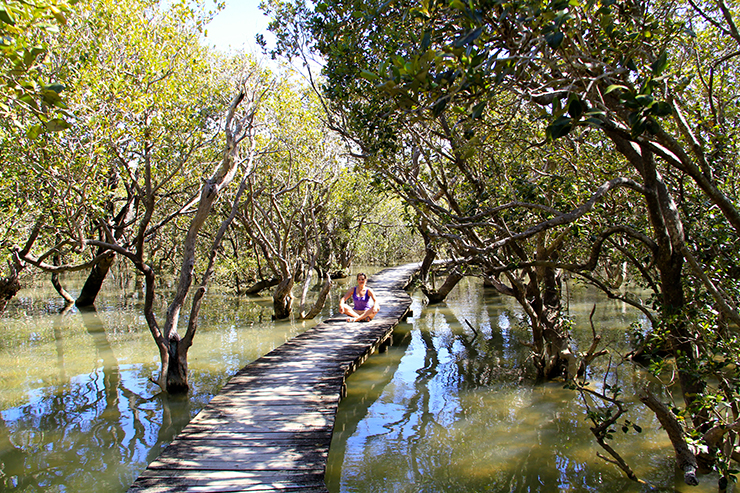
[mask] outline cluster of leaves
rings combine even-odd
[[[71,115],[62,97],[65,86],[54,80],[46,65],[49,38],[55,36],[67,22],[67,17],[76,2],[63,0],[11,0],[0,5],[0,85],[3,95],[0,99],[0,118],[17,127],[26,128],[29,136],[34,138],[44,131],[59,131],[68,128]],[[35,117],[35,122],[28,124],[25,119],[29,116]]]

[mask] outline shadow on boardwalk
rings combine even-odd
[[[369,283],[381,303],[381,312],[370,323],[348,323],[345,316],[338,314],[307,331],[250,364],[237,373],[132,485],[128,492],[226,492],[249,491],[326,492],[324,476],[337,408],[343,394],[345,379],[372,353],[390,340],[394,327],[407,315],[411,301],[404,289],[418,268],[418,263],[382,270],[370,278]]]

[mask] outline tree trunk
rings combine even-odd
[[[209,179],[202,183],[197,207],[181,246],[183,254],[177,287],[172,301],[167,308],[164,327],[160,329],[153,310],[155,276],[153,270],[143,260],[146,226],[151,219],[154,208],[154,194],[146,195],[146,212],[135,242],[137,254],[133,259],[136,266],[146,277],[146,294],[144,311],[149,328],[160,352],[161,372],[156,382],[164,391],[171,393],[184,393],[188,390],[187,367],[187,353],[196,332],[198,311],[210,277],[216,252],[220,245],[225,230],[234,218],[239,202],[239,197],[246,187],[246,180],[253,170],[253,160],[256,145],[253,138],[248,160],[239,157],[239,143],[249,136],[261,96],[256,94],[248,100],[249,95],[243,88],[231,102],[224,126],[226,141],[225,150],[221,160]],[[193,281],[196,261],[197,240],[206,221],[211,214],[215,202],[232,181],[240,167],[245,168],[245,175],[228,219],[223,221],[212,246],[209,265],[193,300],[188,329],[183,338],[177,333],[180,313]],[[248,106],[242,114],[237,114],[237,107],[248,101]]]
[[[102,284],[115,260],[116,254],[112,251],[108,251],[105,255],[92,269],[75,303],[76,307],[85,307],[92,306],[95,302],[96,298],[100,291]]]
[[[21,289],[21,285],[19,279],[20,273],[26,265],[21,260],[21,256],[27,254],[38,235],[42,222],[40,218],[36,223],[28,241],[24,249],[20,251],[16,250],[12,251],[12,260],[8,260],[8,275],[4,278],[0,280],[0,316],[4,313],[8,303]]]
[[[257,282],[253,285],[242,292],[247,295],[252,295],[257,294],[265,289],[277,286],[281,281],[277,278],[272,278],[268,279],[263,279]]]
[[[437,253],[433,246],[431,238],[425,221],[423,221],[419,229],[421,235],[424,241],[425,249],[425,255],[419,271],[419,279],[422,285],[426,285],[427,284],[430,271],[436,257]]]
[[[281,320],[289,318],[292,311],[293,295],[292,290],[294,282],[293,276],[288,276],[282,280],[275,291],[273,298],[274,313],[273,318],[276,320]]]
[[[691,333],[684,320],[685,296],[682,278],[682,271],[685,260],[682,252],[685,242],[683,224],[677,207],[656,166],[652,152],[647,146],[636,147],[616,133],[606,132],[621,153],[632,163],[643,179],[645,187],[645,200],[647,212],[655,237],[655,264],[660,276],[661,298],[661,319],[665,321],[669,334],[670,349],[674,357],[683,398],[688,410],[702,394],[707,383],[698,376],[697,368],[695,336]],[[711,426],[707,410],[703,408],[692,413],[693,426],[698,430],[704,432]]]
[[[570,335],[562,319],[561,306],[561,285],[559,271],[551,268],[541,268],[535,277],[536,281],[532,281],[528,287],[528,298],[534,300],[532,306],[537,315],[540,331],[532,331],[540,340],[535,342],[535,347],[539,348],[535,357],[539,377],[548,380],[563,376],[567,379],[575,378],[578,367],[575,356],[571,349],[571,340]]]
[[[655,165],[652,153],[643,146],[641,148],[640,170],[649,193],[646,196],[649,217],[657,238],[656,267],[659,271],[662,291],[661,318],[666,321],[670,336],[671,349],[675,359],[684,401],[689,409],[696,399],[703,393],[706,383],[696,376],[695,337],[688,329],[684,321],[685,297],[682,271],[685,260],[681,251],[684,240],[684,230],[677,207]],[[694,416],[694,424],[699,430],[706,431],[708,417],[705,410]]]
[[[175,394],[186,393],[189,388],[188,377],[188,364],[187,357],[189,345],[182,344],[178,333],[173,333],[169,342],[169,355],[167,375],[166,389],[168,393]]]
[[[354,255],[348,243],[345,243],[339,247],[339,271],[343,274],[341,278],[347,277],[351,266]]]
[[[422,284],[421,289],[424,294],[428,299],[428,304],[436,304],[442,302],[454,287],[463,279],[464,275],[456,267],[449,275],[441,287],[437,290],[430,289],[426,284]]]
[[[698,485],[698,480],[696,476],[698,467],[697,459],[690,449],[686,441],[683,430],[678,420],[671,410],[665,405],[659,401],[649,392],[645,391],[639,398],[645,405],[653,411],[672,442],[676,456],[677,464],[680,469],[684,472],[684,480],[687,485],[694,486]]]
[[[53,286],[60,296],[64,299],[67,306],[71,306],[74,305],[75,301],[73,297],[66,290],[62,285],[59,279],[59,273],[54,272],[51,277],[51,281]]]
[[[327,273],[325,276],[325,281],[320,292],[319,293],[316,302],[312,306],[308,312],[304,312],[302,307],[300,318],[303,319],[313,319],[320,313],[324,306],[329,293],[332,286],[331,276]]]
[[[61,283],[58,272],[53,272],[51,276],[51,281],[53,286],[60,296],[64,299],[66,304],[65,309],[70,306],[74,304],[75,301],[71,294],[67,292]],[[58,252],[52,255],[52,261],[55,266],[60,266],[62,262],[61,258]],[[59,235],[57,235],[57,240],[60,241]]]
[[[0,316],[5,310],[8,303],[17,293],[21,288],[18,276],[18,272],[14,269],[12,269],[8,276],[0,280]]]

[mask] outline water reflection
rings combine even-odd
[[[123,492],[199,410],[203,408],[227,380],[243,366],[311,327],[321,320],[271,322],[272,300],[268,292],[263,297],[246,299],[212,290],[203,308],[197,337],[189,353],[191,391],[187,397],[175,398],[162,393],[149,377],[155,376],[159,366],[159,357],[143,316],[137,291],[114,285],[114,277],[96,302],[98,309],[81,312],[75,308],[66,309],[46,284],[36,291],[24,289],[3,317],[3,336],[0,340],[0,490],[26,492]],[[346,289],[339,283],[325,315],[330,314],[336,302],[336,294]]]
[[[146,380],[153,368],[142,365],[127,365],[121,368],[109,338],[106,324],[98,313],[93,309],[77,313],[66,311],[52,318],[54,341],[56,371],[48,381],[36,372],[47,367],[33,367],[24,362],[26,375],[42,378],[25,381],[25,404],[4,409],[0,414],[0,458],[3,486],[21,491],[122,491],[135,479],[136,471],[145,467],[158,451],[155,445],[171,438],[173,431],[181,429],[190,418],[188,399],[172,402],[162,394],[151,395],[151,389]],[[33,350],[43,354],[51,348],[33,344]],[[88,368],[87,372],[79,372],[86,359]],[[83,339],[80,329],[84,329],[88,337]]]
[[[412,306],[415,317],[399,327],[394,335],[395,345],[386,353],[371,357],[347,382],[348,397],[340,404],[327,472],[327,483],[331,492],[438,492],[443,491],[554,492],[716,491],[716,477],[705,477],[699,488],[687,488],[675,471],[672,449],[654,417],[640,405],[634,405],[627,419],[640,424],[643,434],[616,435],[612,443],[645,482],[639,485],[624,477],[617,468],[596,457],[600,450],[590,433],[584,403],[571,391],[554,382],[536,386],[526,371],[531,366],[528,360],[527,333],[520,322],[522,315],[516,306],[486,290],[475,280],[466,280],[442,306],[423,307],[417,295]],[[644,323],[640,314],[625,310],[620,303],[600,300],[593,320],[613,355],[622,354],[627,346],[627,329],[632,322]],[[589,346],[592,335],[588,318],[596,295],[581,289],[574,291],[570,307],[575,324],[574,337],[580,346]],[[630,390],[649,384],[648,377],[633,366],[621,366],[609,383]],[[604,368],[595,367],[591,374],[594,386],[600,387]]]

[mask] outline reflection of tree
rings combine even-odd
[[[96,367],[90,374],[67,377],[60,385],[43,389],[26,405],[4,411],[0,420],[0,488],[34,491],[67,491],[106,492],[125,491],[139,473],[161,451],[155,446],[162,440],[168,443],[190,418],[188,402],[172,402],[159,394],[146,400],[126,386],[103,322],[94,307],[81,312],[82,322],[92,340],[102,367]],[[60,372],[64,372],[63,324],[61,318],[54,326]],[[121,399],[129,402],[121,406]]]
[[[30,490],[40,490],[40,485],[36,479],[36,475],[24,474],[17,474],[17,471],[24,471],[24,465],[31,461],[33,456],[34,450],[26,451],[30,448],[28,444],[16,444],[12,438],[5,420],[0,417],[0,467],[1,465],[0,476],[2,479],[2,490],[10,490],[15,488],[19,491]]]
[[[341,484],[344,490],[417,492],[456,491],[609,491],[613,493],[635,491],[635,484],[614,467],[595,456],[600,450],[589,431],[585,406],[576,393],[557,383],[535,384],[519,371],[527,367],[529,348],[520,342],[527,331],[518,325],[516,311],[492,298],[477,300],[466,295],[423,311],[409,333],[413,339],[396,367],[385,370],[394,375],[373,379],[380,371],[357,375],[369,391],[353,400],[360,403],[359,423],[345,425],[346,448],[340,451],[344,461]],[[674,491],[673,464],[662,459],[659,447],[669,447],[654,416],[637,407],[625,418],[643,427],[640,435],[631,429],[625,435],[617,425],[612,444],[635,469],[638,475],[653,486],[645,485],[642,491]],[[607,384],[628,394],[650,385],[650,376],[624,365],[604,378],[607,367],[597,364],[589,367],[590,387],[599,389]],[[615,338],[615,347],[622,339],[630,319],[618,324],[610,311],[602,317],[618,330],[604,337]],[[589,314],[593,299],[571,304],[571,315]],[[586,327],[584,337],[574,325],[574,336],[590,342],[590,330]],[[465,321],[477,328],[475,334]]]
[[[403,373],[409,377],[413,369],[414,379],[408,385],[403,381],[409,378],[394,377],[394,381],[382,386],[386,389],[380,399],[366,399],[373,407],[377,406],[377,413],[368,408],[368,419],[382,424],[382,432],[371,424],[367,426],[373,429],[373,434],[366,437],[365,450],[361,469],[353,480],[363,483],[363,489],[370,491],[400,491],[410,478],[403,473],[410,470],[416,484],[426,475],[423,464],[425,453],[420,453],[419,448],[424,446],[417,438],[432,434],[441,427],[435,420],[435,414],[432,410],[431,399],[428,389],[430,381],[440,376],[441,365],[437,353],[434,349],[435,342],[431,332],[415,328],[412,332],[412,340],[396,374]],[[418,351],[421,346],[424,353],[420,364],[409,368],[409,363],[404,363],[410,352]],[[399,473],[404,480],[398,484],[386,482],[387,478],[395,478]],[[425,321],[430,324],[435,324],[434,315],[427,314]],[[443,375],[445,381],[452,384],[447,375]],[[376,473],[379,469],[385,470],[381,476]],[[418,358],[411,357],[414,362]]]
[[[53,328],[55,342],[57,355],[57,365],[59,369],[59,383],[67,383],[67,378],[65,369],[64,358],[63,328],[65,327],[69,312],[73,306],[70,302],[65,307],[61,309],[59,315],[54,319]]]
[[[634,485],[609,468],[595,468],[592,460],[597,461],[582,408],[569,392],[556,385],[522,385],[520,368],[526,367],[528,349],[520,344],[507,322],[516,318],[505,307],[483,302],[471,312],[462,312],[444,304],[427,311],[416,323],[411,333],[414,339],[397,368],[388,369],[395,375],[392,381],[373,382],[383,391],[369,390],[362,413],[365,418],[360,425],[347,426],[343,433],[351,436],[341,454],[345,459],[344,487],[351,490],[356,486],[364,491],[552,491],[560,485],[575,490],[607,480],[614,483],[613,491],[631,491]],[[479,328],[477,336],[454,319],[464,318]],[[612,381],[612,385],[631,386],[630,381]]]
[[[426,331],[421,331],[422,340],[427,350],[424,359],[424,366],[417,371],[417,378],[414,383],[415,390],[403,415],[403,423],[409,423],[413,415],[418,414],[418,436],[424,436],[428,433],[428,429],[435,424],[435,416],[430,410],[430,392],[428,386],[430,381],[438,375],[439,361],[430,332]],[[409,464],[417,482],[423,478],[424,471],[419,464],[419,448],[421,443],[417,440],[413,440],[409,447]],[[404,427],[399,421],[398,426]]]
[[[455,352],[455,358],[461,378],[462,389],[474,389],[484,386],[503,384],[519,383],[528,377],[527,373],[532,367],[526,363],[530,350],[515,340],[515,335],[510,331],[505,331],[500,327],[491,325],[491,329],[488,333],[484,333],[479,329],[484,324],[483,319],[486,323],[503,318],[512,321],[513,315],[506,310],[498,311],[491,316],[491,308],[482,307],[482,311],[478,314],[477,321],[470,322],[466,319],[459,320],[459,324],[464,326],[469,323],[478,328],[478,332],[472,337],[462,333],[456,338],[462,349]]]

